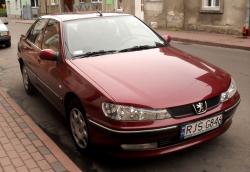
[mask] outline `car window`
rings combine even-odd
[[[81,19],[69,21],[64,22],[64,36],[66,43],[67,50],[71,55],[76,57],[89,52],[110,51],[114,51],[118,52],[125,49],[129,49],[129,48],[142,46],[154,47],[158,45],[164,45],[164,41],[142,22],[136,18],[132,16],[121,16],[117,17],[105,17],[99,18]]]
[[[54,20],[49,20],[48,24],[45,30],[44,37],[42,45],[42,49],[51,49],[55,51],[56,52],[58,52],[60,48],[60,37],[59,35],[60,31],[59,22],[58,22]]]
[[[47,23],[47,20],[46,19],[42,19],[36,22],[36,23],[31,30],[27,37],[28,40],[40,48],[41,48],[42,37],[43,35],[43,31]]]

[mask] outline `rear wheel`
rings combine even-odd
[[[22,69],[22,75],[24,88],[27,94],[29,95],[33,95],[35,93],[35,89],[31,82],[30,83],[30,78],[29,78],[26,66],[23,66]]]
[[[69,124],[69,125],[73,139],[78,149],[82,152],[86,152],[89,148],[89,136],[88,132],[87,121],[85,116],[85,112],[83,109],[81,104],[79,100],[75,99],[74,99],[70,104],[68,108]]]

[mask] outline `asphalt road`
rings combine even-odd
[[[26,32],[29,25],[10,22],[9,26],[12,37],[12,48],[0,48],[0,86],[8,92],[11,96],[32,118],[65,152],[77,165],[85,171],[97,172],[116,172],[120,171],[123,172],[132,171],[138,172],[142,171],[147,172],[173,172],[189,171],[196,172],[233,172],[237,171],[242,172],[249,172],[250,170],[250,109],[250,95],[249,91],[250,87],[250,51],[196,45],[172,42],[172,45],[181,49],[191,54],[196,55],[224,69],[233,75],[238,84],[238,87],[242,97],[242,101],[234,118],[233,126],[223,135],[211,141],[196,147],[184,151],[169,155],[160,158],[144,160],[121,160],[110,157],[100,152],[90,155],[81,155],[74,146],[68,131],[60,114],[39,94],[32,97],[27,96],[24,91],[16,54],[18,40],[21,34]]]

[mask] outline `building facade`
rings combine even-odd
[[[149,25],[160,28],[165,28],[177,30],[179,29],[204,31],[213,32],[233,34],[237,34],[241,33],[244,26],[248,29],[249,27],[250,0],[176,0],[6,0],[6,7],[8,16],[20,17],[30,19],[29,13],[31,13],[31,17],[33,18],[41,15],[70,12],[86,12],[93,11],[116,12],[122,12],[132,14],[145,21]]]
[[[174,29],[199,30],[204,31],[234,34],[242,33],[242,29],[246,21],[247,7],[248,0],[191,0],[174,0],[176,1],[169,0],[155,1],[149,0],[145,0],[145,21],[149,24],[154,21],[158,22],[160,27],[164,27]]]
[[[155,27],[172,29],[176,30],[180,29],[191,30],[198,30],[203,31],[223,33],[234,34],[238,34],[242,32],[243,26],[248,25],[249,27],[249,0],[186,0],[124,0],[119,0],[124,6],[122,7],[125,11],[144,19],[147,24],[155,26]],[[142,15],[138,12],[141,7],[142,11]],[[129,7],[133,8],[129,11],[125,9]],[[128,5],[130,3],[128,1],[133,4],[135,4],[134,6]]]
[[[7,12],[8,17],[11,18],[19,18],[32,19],[34,17],[38,17],[39,15],[39,0],[5,0]]]

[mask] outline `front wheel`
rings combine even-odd
[[[86,152],[89,148],[89,136],[88,132],[87,121],[85,115],[85,113],[79,100],[75,99],[70,104],[68,109],[69,121],[70,128],[73,139],[78,149],[82,152]]]
[[[22,75],[24,88],[27,94],[29,95],[33,95],[35,93],[35,89],[31,82],[30,83],[30,78],[29,78],[26,66],[23,66],[22,69]]]

